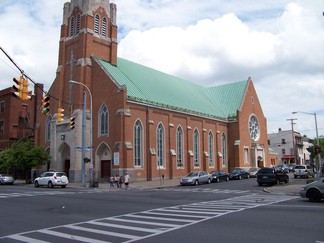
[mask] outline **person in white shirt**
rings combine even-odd
[[[130,178],[128,174],[126,172],[124,178],[125,190],[128,190],[129,182]]]

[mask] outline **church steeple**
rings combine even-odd
[[[110,0],[72,0],[64,4],[63,13],[63,19],[61,27],[57,75],[53,89],[57,90],[60,100],[66,100],[76,99],[76,103],[81,103],[81,97],[78,97],[80,93],[76,90],[70,90],[68,87],[68,81],[72,79],[82,83],[91,89],[92,83],[92,56],[101,58],[114,65],[117,65],[117,34],[116,15],[117,9],[116,4],[108,2]]]
[[[63,21],[61,28],[60,49],[60,55],[62,51],[67,54],[71,52],[71,49],[75,49],[75,57],[82,58],[79,62],[87,63],[91,55],[92,55],[102,58],[115,65],[117,61],[117,36],[116,13],[117,9],[115,3],[109,3],[109,0],[73,0],[64,4]],[[63,65],[62,58],[59,58],[59,65]]]

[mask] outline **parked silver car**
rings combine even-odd
[[[185,177],[181,178],[180,183],[182,185],[198,185],[204,183],[206,183],[210,184],[212,180],[212,175],[205,171],[199,171],[197,172],[192,172],[188,173]]]
[[[321,201],[321,199],[324,199],[324,178],[322,178],[318,180],[308,184],[302,187],[300,192],[300,196],[303,198],[307,198],[310,200],[308,201],[317,202]]]
[[[51,188],[55,186],[59,186],[63,188],[65,188],[68,184],[69,182],[67,177],[65,173],[63,172],[45,172],[42,174],[34,180],[34,183],[35,187],[44,186]]]
[[[9,184],[13,185],[14,184],[14,180],[13,176],[2,174],[0,174],[0,184]]]

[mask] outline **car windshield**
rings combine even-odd
[[[192,172],[188,174],[187,173],[186,177],[194,177],[198,176],[198,172]]]
[[[258,173],[262,174],[273,173],[273,169],[271,168],[263,168],[261,169],[260,169]]]
[[[56,173],[56,176],[61,177],[61,176],[65,176],[67,175],[63,172],[58,172],[60,173]]]
[[[252,172],[257,171],[259,169],[257,168],[250,168],[249,171]]]
[[[305,169],[305,167],[301,165],[297,165],[296,164],[295,169]]]
[[[232,173],[240,173],[241,170],[239,169],[234,169],[233,168]]]

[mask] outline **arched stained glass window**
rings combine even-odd
[[[199,133],[197,129],[196,130],[195,128],[193,136],[194,135],[193,141],[194,141],[193,147],[194,161],[193,160],[194,164],[194,167],[198,167],[200,166],[200,162],[199,155],[200,157],[199,150],[199,146],[200,148],[199,143],[200,143],[199,140]]]
[[[142,166],[143,154],[142,149],[143,151],[143,131],[141,122],[138,120],[137,120],[134,126],[134,166],[136,167],[140,167]]]
[[[214,140],[213,133],[210,131],[208,135],[208,145],[209,161],[209,167],[214,167]]]
[[[165,154],[165,149],[164,142],[165,144],[164,138],[165,134],[164,133],[164,128],[162,124],[160,123],[157,128],[157,165],[160,167],[164,166]]]
[[[183,136],[183,130],[180,126],[177,128],[177,132],[176,137],[177,139],[176,144],[177,142],[176,149],[177,163],[177,167],[183,167]]]
[[[108,135],[109,130],[109,113],[108,109],[106,105],[103,105],[100,110],[99,115],[99,123],[100,121],[99,127],[100,131],[99,132],[100,135]]]
[[[226,167],[227,161],[227,146],[226,137],[224,133],[223,132],[221,140],[222,146],[222,166],[225,167]]]

